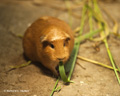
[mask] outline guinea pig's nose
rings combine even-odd
[[[65,59],[65,57],[63,58],[56,58],[60,61],[61,61]]]

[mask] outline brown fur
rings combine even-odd
[[[23,41],[23,45],[24,51],[26,56],[33,61],[37,61],[42,63],[45,67],[49,68],[55,75],[59,75],[58,74],[56,70],[56,66],[57,67],[60,61],[63,61],[64,65],[69,58],[70,54],[72,51],[74,44],[74,38],[72,32],[72,31],[68,25],[63,21],[53,17],[45,16],[44,16],[34,22],[26,31],[24,35]]]

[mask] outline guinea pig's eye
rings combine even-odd
[[[49,47],[54,48],[54,45],[52,44],[49,45],[51,46]]]

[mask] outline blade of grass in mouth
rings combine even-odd
[[[59,65],[59,72],[62,79],[65,83],[69,83],[73,81],[68,80],[67,75],[66,75],[63,62],[60,62]]]

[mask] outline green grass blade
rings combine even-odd
[[[78,41],[75,40],[74,48],[73,49],[70,60],[66,63],[68,64],[65,64],[65,70],[68,71],[69,71],[68,80],[70,80],[74,69],[77,56],[79,49],[80,43],[81,41],[80,40]],[[84,24],[85,20],[85,14],[87,10],[86,6],[84,6],[82,12],[82,16],[81,21],[79,34],[81,35],[83,31]]]
[[[113,57],[109,48],[108,43],[106,38],[104,38],[103,41],[107,50],[108,55],[112,65],[117,79],[119,84],[120,84],[120,79],[118,74],[116,70],[115,61],[114,63]],[[94,0],[95,12],[97,12],[97,14],[98,14],[101,19],[102,17],[102,16],[99,8],[97,4],[97,2],[98,1]],[[102,23],[99,22],[99,27],[102,27],[100,28],[104,27]],[[104,36],[105,35],[104,31],[102,31],[101,36]],[[107,30],[106,26],[105,28],[105,32]],[[105,24],[105,23],[104,22],[104,24]]]
[[[65,83],[70,82],[70,80],[68,80],[68,79],[65,72],[64,65],[61,61],[59,64],[59,72],[62,79]]]
[[[117,66],[119,72],[120,74],[120,67]]]
[[[27,63],[16,66],[11,66],[11,69],[15,69],[20,68],[27,66],[32,62],[30,61],[27,62]]]
[[[55,92],[59,92],[61,89],[60,85],[59,88],[58,86],[55,90]]]
[[[82,17],[80,26],[80,30],[79,34],[82,35],[84,25],[86,17],[85,12],[86,14],[87,8],[84,4],[82,12]]]
[[[89,22],[90,30],[90,34],[93,30],[93,26],[92,17],[92,13],[93,12],[89,11]],[[92,2],[93,1],[89,0],[89,6],[92,6]]]
[[[74,49],[73,49],[70,60],[69,60],[65,66],[67,72],[70,70],[68,77],[68,80],[70,80],[72,75],[72,71],[73,72],[76,60],[79,49],[79,46],[81,41],[91,37],[95,34],[103,30],[104,29],[101,29],[94,31],[90,33],[85,34],[83,37],[81,35],[75,42]],[[80,38],[81,37],[83,38]]]
[[[91,32],[90,32],[78,37],[77,39],[76,37],[76,41],[82,41],[86,39],[88,39],[92,37],[96,34],[102,31],[104,29],[102,28]]]
[[[71,63],[71,68],[68,76],[68,80],[70,80],[74,69],[77,56],[79,49],[80,42],[75,43],[77,42],[75,42],[74,48],[73,51],[72,55],[73,53],[73,55],[71,59],[68,63],[68,64]]]
[[[104,39],[104,41],[107,51],[109,57],[112,65],[114,69],[115,74],[117,78],[119,85],[120,83],[120,79],[118,73],[117,73],[114,61],[110,50],[106,39]]]
[[[60,79],[59,77],[57,80],[51,93],[50,96],[54,96],[53,95],[56,90],[56,88]]]
[[[96,61],[83,57],[82,57],[78,55],[77,57],[82,60],[93,63],[94,64],[102,66],[106,68],[111,69],[113,70],[114,68],[105,64],[104,64],[100,62]],[[119,71],[119,69],[116,69],[116,71]]]

